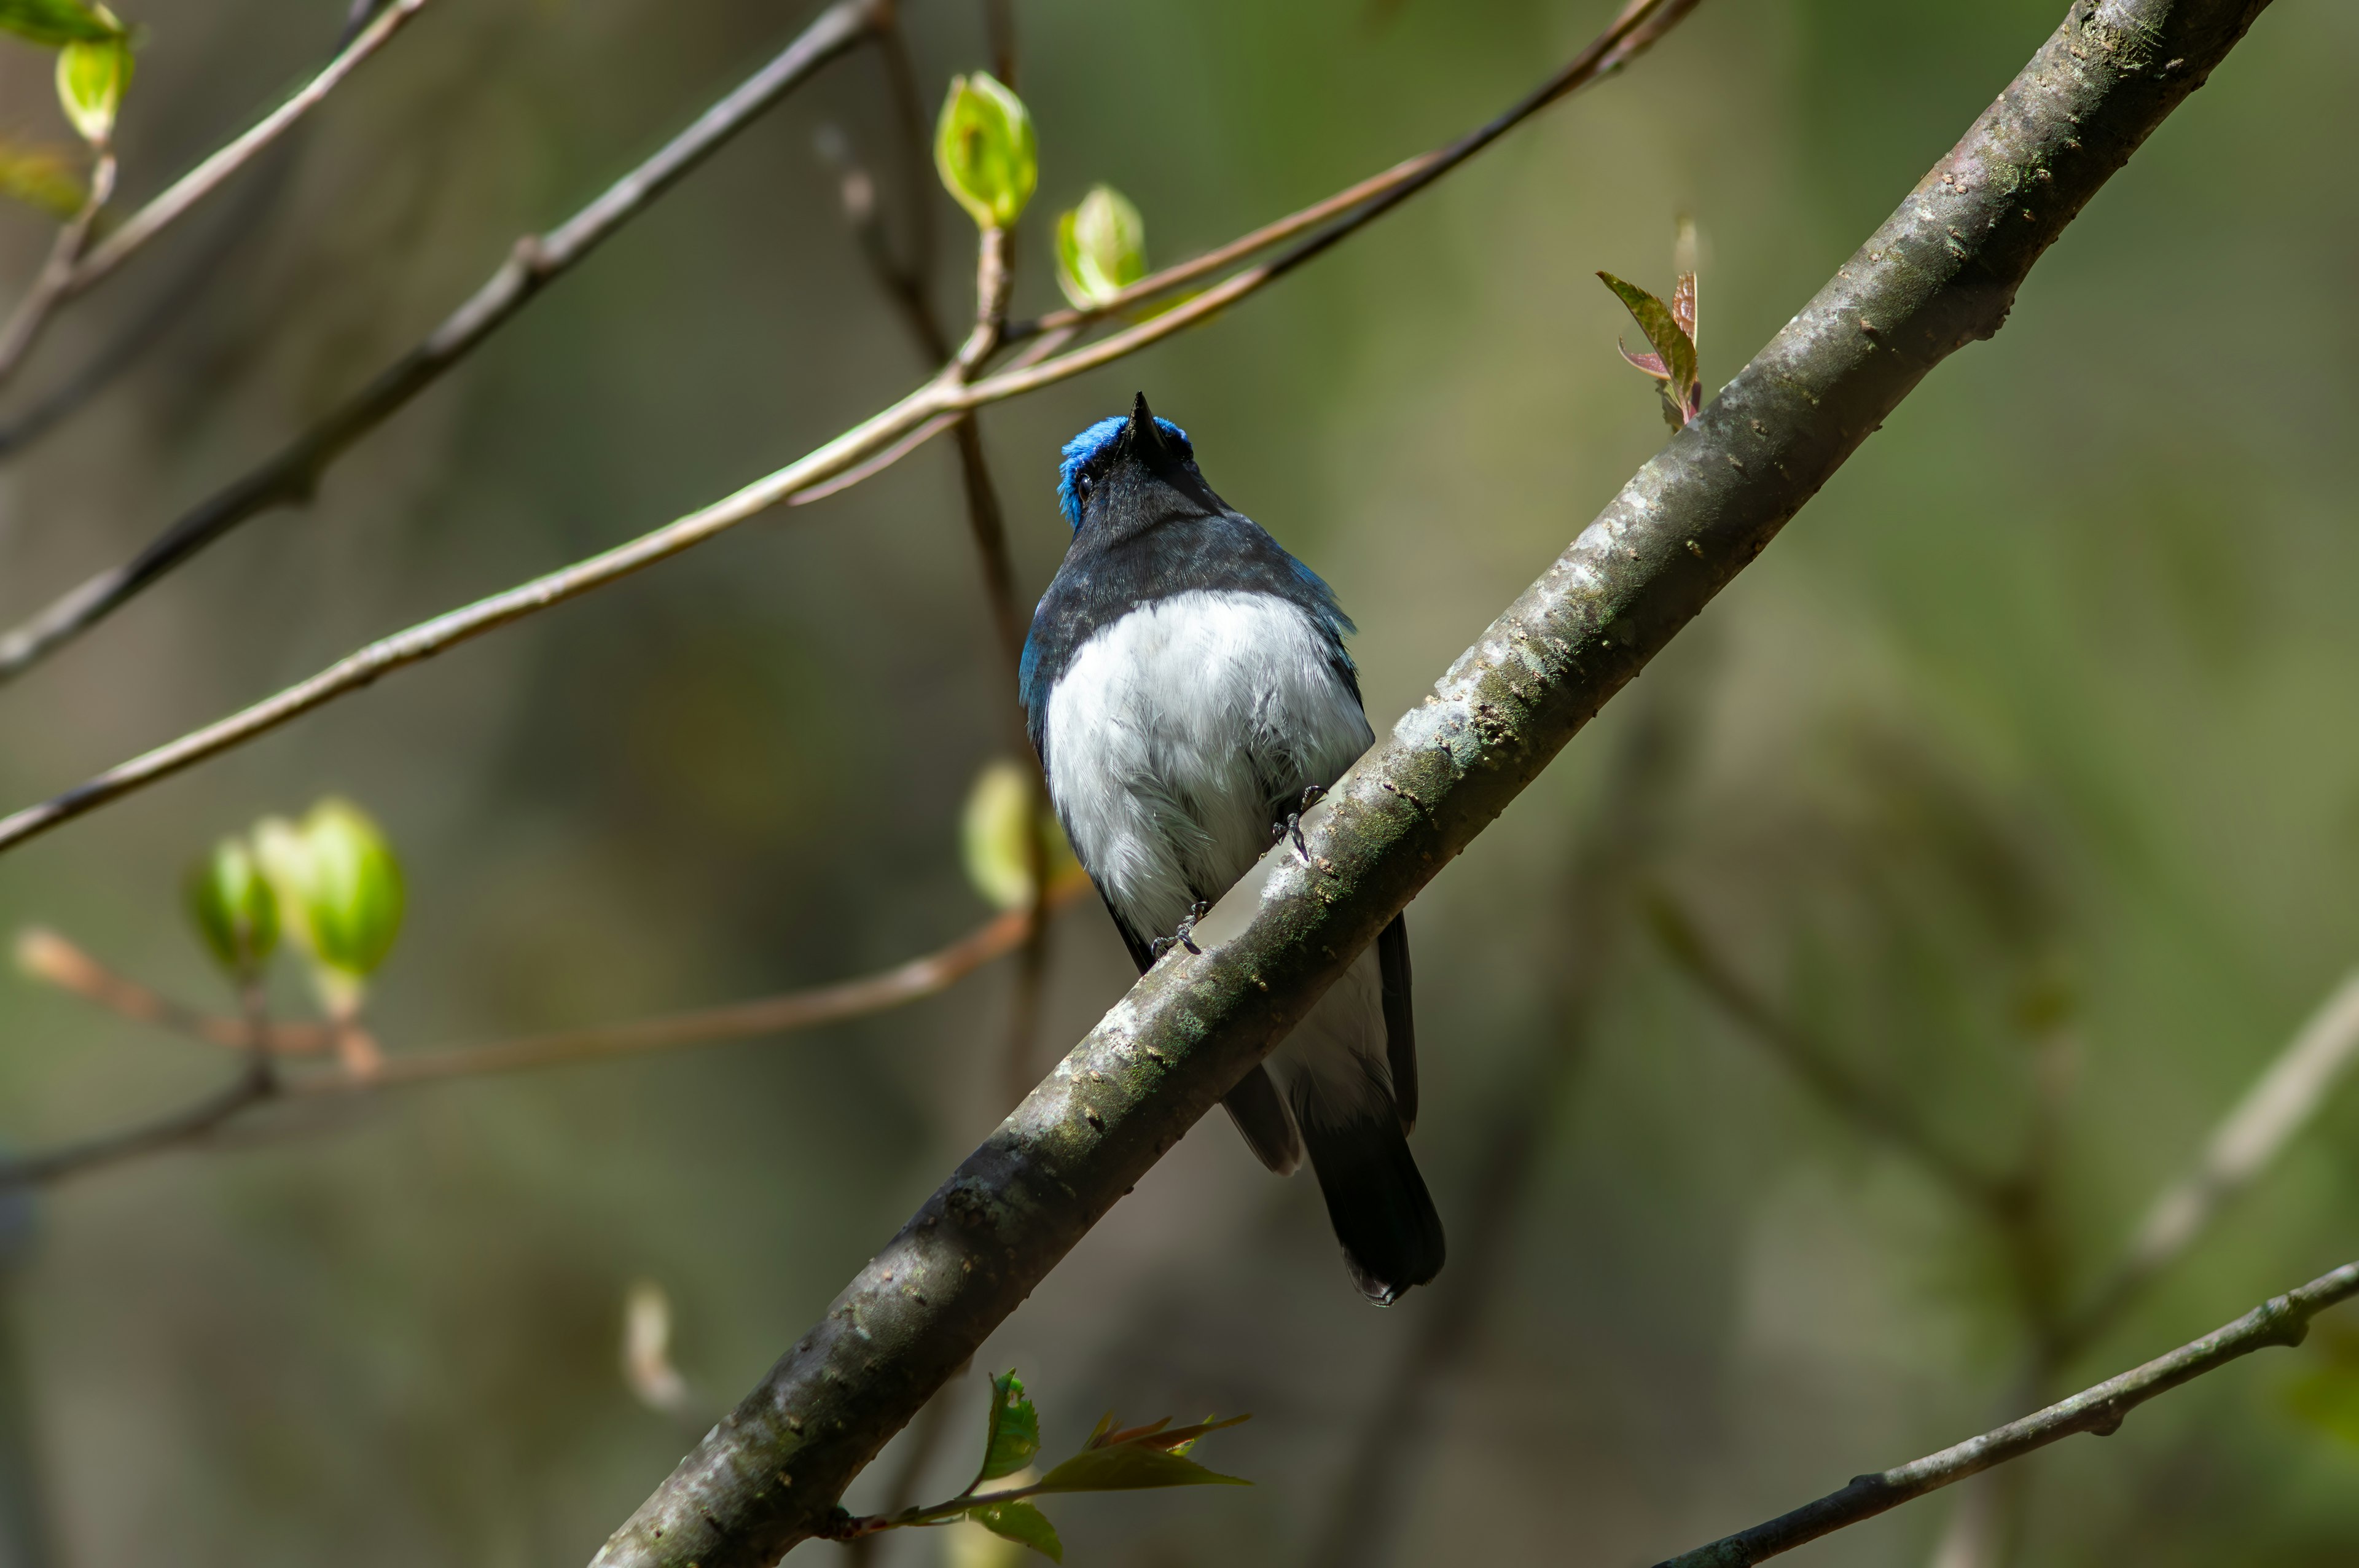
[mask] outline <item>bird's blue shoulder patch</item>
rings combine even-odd
[[[1314,611],[1325,621],[1331,633],[1339,639],[1343,635],[1355,635],[1358,629],[1349,616],[1343,611],[1330,585],[1317,573],[1297,557],[1288,555],[1287,559],[1294,572],[1311,593]]]
[[[1078,530],[1081,524],[1081,507],[1075,481],[1082,470],[1118,436],[1128,419],[1116,415],[1093,423],[1067,442],[1062,449],[1059,473],[1058,496],[1060,509],[1072,529]],[[1185,431],[1169,420],[1158,417],[1157,424],[1166,435],[1176,438],[1186,450],[1191,447]]]

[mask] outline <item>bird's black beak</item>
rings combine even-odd
[[[1165,457],[1165,443],[1161,431],[1143,393],[1135,394],[1135,404],[1125,437],[1132,451],[1142,460],[1159,467],[1159,460]]]

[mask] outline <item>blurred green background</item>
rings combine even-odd
[[[1642,871],[1777,1011],[1992,1169],[2053,1121],[2049,1240],[2066,1292],[2094,1282],[2152,1194],[2359,956],[2359,10],[2276,6],[2040,265],[2005,331],[1941,368],[1686,638],[1414,907],[1427,1109],[1419,1157],[1459,1245],[1503,1119],[1543,1116],[1477,1328],[1420,1414],[1381,1535],[1391,1561],[1647,1563],[1979,1430],[2004,1414],[2027,1353],[2008,1247],[1920,1162],[1831,1113],[1648,936],[1629,900],[1600,917],[1571,896],[1581,846],[1626,825],[1600,816],[1609,764],[1644,714],[1669,726],[1686,760],[1647,782],[1664,847]],[[751,1384],[1006,1107],[1006,966],[900,1012],[781,1042],[422,1089],[43,1193],[4,1286],[49,1561],[94,1564],[583,1562],[692,1435],[635,1400],[617,1370],[622,1297],[635,1279],[660,1282],[678,1316],[675,1354],[708,1416]],[[698,1005],[862,973],[948,941],[986,916],[957,852],[961,802],[1004,744],[998,675],[947,447],[462,649],[0,864],[0,923],[56,925],[122,968],[186,996],[223,1003],[181,918],[177,880],[213,835],[333,790],[365,803],[407,857],[410,931],[377,987],[373,1016],[390,1051]],[[1613,352],[1633,336],[1593,271],[1666,288],[1676,214],[1701,228],[1707,386],[1718,385],[1854,250],[2058,21],[2060,1],[1709,0],[1668,42],[1321,262],[1145,357],[994,411],[987,433],[1027,595],[1053,572],[1055,445],[1136,390],[1191,430],[1209,477],[1334,583],[1363,632],[1355,649],[1380,727],[1416,698],[1661,441],[1654,397]],[[248,527],[0,698],[0,786],[14,806],[286,683],[368,639],[700,504],[796,456],[912,384],[921,367],[848,238],[813,137],[840,125],[890,178],[883,78],[866,56],[832,67],[561,284],[335,471],[316,504]],[[408,346],[503,256],[515,235],[554,222],[781,45],[810,6],[440,0],[320,114],[267,202],[236,194],[63,318],[9,405],[63,373],[162,294],[223,218],[251,233],[194,288],[135,373],[0,474],[0,614],[12,621],[125,552]],[[1399,1363],[1444,1294],[1368,1311],[1340,1267],[1307,1179],[1276,1182],[1219,1119],[1198,1129],[993,1340],[983,1359],[1021,1367],[1054,1455],[1111,1406],[1137,1418],[1252,1410],[1201,1452],[1254,1488],[1080,1499],[1052,1505],[1071,1562],[1299,1563],[1328,1538],[1341,1478]],[[1025,92],[1043,144],[1018,311],[1052,304],[1047,224],[1096,179],[1137,200],[1155,255],[1175,259],[1490,115],[1600,26],[1605,0],[1210,2],[1181,8],[1019,0]],[[2023,1465],[2025,1563],[2327,1564],[2359,1559],[2359,1318],[2237,1368]],[[2060,1374],[2084,1383],[2359,1253],[2359,1087],[2339,1095],[2245,1203]],[[237,129],[316,61],[340,0],[134,0],[148,31],[124,121],[125,188],[134,200]],[[179,1102],[225,1070],[197,1049],[12,979],[0,984],[0,1133],[29,1148]],[[1120,946],[1093,901],[1057,927],[1039,1066],[1087,1028],[1128,979]],[[1932,1563],[1956,1495],[1919,1503],[1794,1558],[1799,1564]],[[907,19],[930,103],[951,72],[985,62],[977,6],[909,0]],[[47,57],[0,39],[0,134],[60,139]],[[49,241],[45,220],[0,212],[0,265],[19,287]],[[968,227],[943,198],[940,299],[961,314]],[[929,1492],[973,1463],[971,1378]],[[929,1563],[928,1533],[886,1541],[882,1561]],[[1566,975],[1590,973],[1590,1005],[1569,1023]]]

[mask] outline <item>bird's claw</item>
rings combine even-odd
[[[1304,788],[1295,810],[1289,812],[1284,819],[1273,825],[1271,842],[1275,844],[1290,838],[1297,852],[1305,865],[1310,863],[1307,845],[1299,826],[1301,816],[1312,807],[1326,794],[1326,785],[1312,784]]]
[[[1191,938],[1195,923],[1210,911],[1211,903],[1207,901],[1198,899],[1181,919],[1173,935],[1156,938],[1150,945],[1150,963],[1158,961],[1175,946],[1184,947],[1189,954],[1201,956],[1201,950]]]

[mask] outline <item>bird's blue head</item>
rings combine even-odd
[[[1114,470],[1129,465],[1167,472],[1179,470],[1198,489],[1203,488],[1201,474],[1195,471],[1192,447],[1185,431],[1170,421],[1152,416],[1142,393],[1137,395],[1131,416],[1106,417],[1088,427],[1063,446],[1059,474],[1058,496],[1060,508],[1071,526],[1078,533],[1085,521],[1093,500],[1106,488],[1106,480]]]

